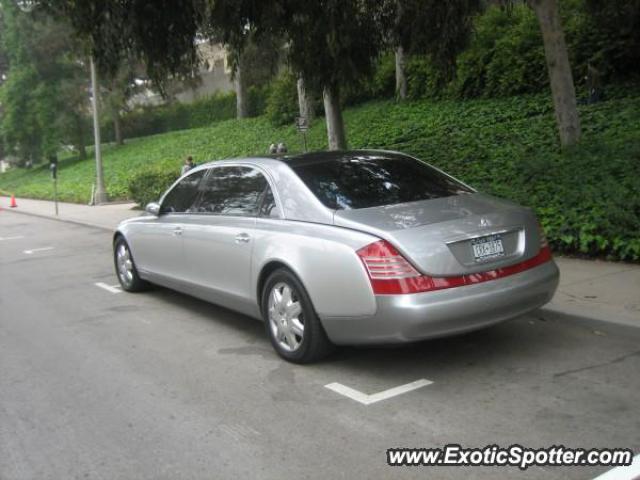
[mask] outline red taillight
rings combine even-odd
[[[421,276],[406,259],[389,243],[381,239],[380,241],[370,244],[357,251],[364,264],[371,279],[386,279],[398,279]]]
[[[374,294],[378,295],[389,294],[409,294],[439,290],[484,282],[523,272],[551,260],[551,251],[546,241],[536,256],[517,264],[488,271],[465,275],[445,277],[433,277],[420,274],[388,241],[380,240],[364,247],[356,252],[363,262],[369,277]]]

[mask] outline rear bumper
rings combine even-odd
[[[552,259],[539,266],[514,275],[482,283],[437,291],[414,294],[377,296],[377,312],[371,317],[330,317],[322,318],[323,325],[330,339],[337,344],[372,344],[409,342],[461,333],[478,329],[523,315],[540,307],[550,301],[556,290],[559,279],[559,270]]]

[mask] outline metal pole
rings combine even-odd
[[[108,199],[104,183],[102,162],[101,153],[101,141],[100,136],[98,90],[96,70],[93,57],[90,57],[91,84],[92,92],[93,125],[94,127],[94,146],[96,166],[96,187],[94,199],[94,204],[99,204],[107,202]]]
[[[58,216],[58,204],[57,185],[57,178],[54,178],[54,193],[55,211],[55,215]]]

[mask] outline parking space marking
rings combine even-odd
[[[24,250],[23,253],[29,255],[33,254],[33,253],[52,250],[55,248],[52,246],[47,246],[49,247],[44,247],[27,250]]]
[[[24,236],[19,235],[19,236],[1,237],[0,236],[0,241],[15,240],[24,238]]]
[[[110,293],[117,294],[122,292],[121,286],[117,285],[108,285],[102,282],[96,282],[94,285],[105,290],[109,291]]]
[[[369,405],[384,400],[427,386],[434,382],[424,379],[420,379],[413,382],[399,386],[373,394],[368,395],[359,391],[336,382],[325,385],[325,387],[339,394],[365,405]]]
[[[608,471],[601,475],[595,478],[594,480],[636,480],[640,478],[640,455],[636,455],[633,459],[632,464],[628,466],[620,466]]]

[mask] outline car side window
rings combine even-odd
[[[274,196],[271,188],[268,183],[263,194],[259,212],[259,217],[275,218],[279,218],[278,210],[277,210]]]
[[[253,216],[257,215],[261,195],[268,184],[265,178],[258,170],[248,167],[214,167],[205,181],[200,198],[195,210],[199,213],[206,213],[222,215]]]
[[[164,197],[161,208],[161,213],[186,213],[190,212],[198,196],[199,191],[198,187],[207,170],[201,170],[191,174],[184,178]]]

